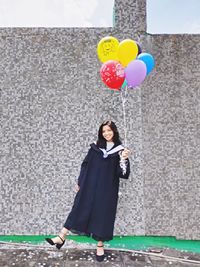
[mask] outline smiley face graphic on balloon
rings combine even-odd
[[[109,54],[114,52],[114,47],[115,49],[114,42],[111,40],[107,40],[103,43],[102,44],[102,51],[105,57],[106,56]]]

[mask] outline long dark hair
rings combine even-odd
[[[105,138],[104,138],[102,133],[103,129],[104,126],[107,125],[110,127],[114,134],[113,139],[114,145],[120,145],[121,143],[121,142],[118,130],[114,122],[110,121],[106,121],[102,123],[98,131],[98,135],[97,146],[101,148],[106,148],[106,142]]]

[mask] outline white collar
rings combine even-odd
[[[109,157],[107,156],[109,155],[120,151],[125,148],[121,145],[118,145],[118,146],[114,148],[107,152],[106,149],[100,148],[100,149],[103,153],[103,157],[105,158]]]

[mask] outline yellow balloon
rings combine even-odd
[[[101,62],[105,62],[109,60],[118,60],[118,51],[119,41],[115,38],[111,36],[107,36],[107,37],[102,38],[98,44],[97,48],[97,52],[99,59]]]
[[[136,42],[130,39],[126,39],[121,42],[120,43],[118,49],[118,59],[123,66],[126,67],[132,60],[136,59],[136,58],[138,54],[138,47]]]

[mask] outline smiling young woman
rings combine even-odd
[[[46,241],[52,245],[54,245],[59,249],[64,245],[66,236],[69,230],[74,233],[87,235],[98,241],[96,257],[97,261],[103,261],[105,255],[103,247],[103,242],[108,241],[113,239],[114,224],[115,220],[117,207],[119,186],[119,178],[128,179],[130,172],[130,165],[128,157],[129,157],[130,151],[124,148],[120,140],[117,128],[114,122],[110,121],[105,121],[100,127],[98,133],[98,138],[97,142],[90,145],[90,148],[86,156],[81,165],[81,170],[78,178],[77,191],[72,208],[59,235],[51,239],[46,237]]]

